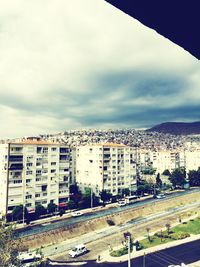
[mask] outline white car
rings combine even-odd
[[[83,215],[83,213],[79,211],[75,211],[70,214],[74,217],[77,217]]]
[[[162,199],[166,197],[164,194],[159,194],[157,195],[156,196],[157,199]]]
[[[69,255],[74,258],[75,257],[85,254],[88,250],[87,249],[85,246],[86,245],[80,244],[82,245],[78,245],[71,250],[69,251]]]
[[[126,202],[124,201],[118,201],[117,205],[120,206],[125,206],[126,204]]]
[[[19,253],[18,258],[22,264],[22,266],[26,267],[30,267],[37,263],[39,264],[39,263],[42,258],[42,256],[35,251],[33,252],[23,252]]]

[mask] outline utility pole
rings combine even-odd
[[[23,183],[23,209],[22,211],[23,215],[22,213],[23,217],[23,227],[25,224],[25,177],[22,177],[23,181],[22,185]]]
[[[91,187],[91,210],[93,206],[93,194],[92,185]]]
[[[145,259],[146,261],[145,256],[146,256],[144,251],[143,260],[143,267],[145,267],[145,262],[146,264]]]
[[[128,240],[128,267],[131,267],[131,252],[130,249],[131,251],[130,247],[131,243],[130,245],[130,237],[131,239],[130,235],[127,236]]]

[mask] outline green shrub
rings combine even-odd
[[[115,250],[110,253],[110,255],[114,257],[118,257],[128,254],[128,248],[124,247],[118,250]]]
[[[153,235],[159,238],[169,238],[169,235],[168,234],[164,232],[161,234],[161,232],[158,232]],[[174,233],[172,231],[169,233]]]
[[[174,240],[177,240],[184,239],[191,236],[190,235],[189,233],[177,232],[178,233],[174,233],[169,236]]]

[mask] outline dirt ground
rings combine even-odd
[[[98,255],[102,255],[100,254],[105,251],[118,246],[122,244],[123,238],[123,232],[121,232],[95,241],[87,244],[88,252],[88,253],[84,255],[77,258],[73,259],[69,256],[67,252],[63,253],[64,254],[56,255],[49,258],[53,260],[63,261],[67,261],[74,260],[72,261],[92,260],[97,259]],[[170,223],[172,226],[179,223],[179,219],[180,217],[182,221],[187,220],[193,216],[197,216],[196,208],[192,210],[174,214],[169,216],[162,219],[157,219],[148,223],[145,223],[141,225],[130,228],[129,231],[131,233],[134,240],[140,239],[146,236],[147,232],[146,233],[146,228],[150,228],[150,232],[153,233],[163,228],[165,228],[166,223]]]

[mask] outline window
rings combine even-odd
[[[51,166],[55,166],[56,164],[56,162],[51,162]]]
[[[47,189],[47,185],[42,185],[41,189],[43,190],[41,191],[46,191]]]
[[[26,195],[26,199],[31,199],[32,197],[32,195]]]
[[[48,147],[44,147],[43,149],[43,153],[48,153]]]
[[[52,168],[51,173],[55,173],[56,171],[57,170],[53,169]]]
[[[22,180],[14,180],[14,184],[18,184],[22,183]]]
[[[52,151],[56,151],[58,149],[56,147],[52,147],[51,150]]]
[[[29,167],[33,165],[32,163],[27,163],[26,166]]]
[[[41,194],[37,193],[35,195],[36,198],[40,197],[40,195]]]
[[[32,171],[26,171],[26,175],[32,175]]]

